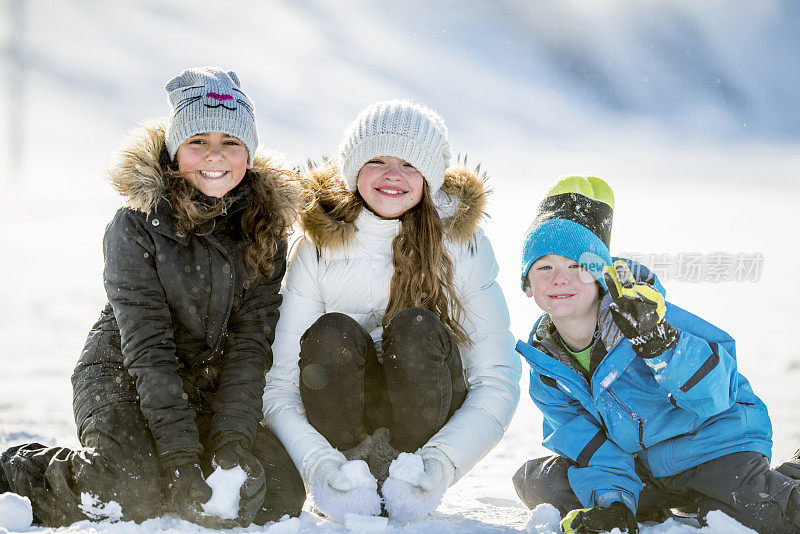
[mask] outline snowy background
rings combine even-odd
[[[800,8],[795,0],[623,0],[328,2],[321,1],[5,0],[0,5],[2,87],[0,97],[0,301],[0,448],[29,441],[77,447],[71,408],[70,376],[88,330],[103,306],[101,237],[105,226],[121,202],[103,178],[114,148],[135,122],[168,112],[163,83],[189,65],[215,65],[236,70],[256,106],[261,144],[282,149],[294,164],[332,153],[346,124],[370,101],[408,96],[438,110],[448,123],[453,148],[488,171],[493,192],[486,229],[495,247],[515,336],[523,338],[539,311],[518,289],[519,243],[546,186],[561,174],[597,174],[612,183],[617,197],[612,252],[657,260],[670,300],[729,330],[738,341],[739,367],[768,406],[774,423],[774,464],[800,447],[800,349],[796,340],[800,214]],[[495,450],[446,494],[444,503],[428,521],[384,527],[387,532],[409,533],[555,531],[557,524],[545,509],[531,515],[516,498],[509,477],[527,459],[547,453],[541,446],[541,417],[525,394],[507,435]],[[203,530],[168,516],[143,525],[80,523],[57,532],[197,532]],[[349,529],[306,514],[300,518],[247,532],[345,532]],[[705,530],[673,522],[643,528],[644,534],[745,532],[719,517]]]

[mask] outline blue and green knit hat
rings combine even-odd
[[[604,289],[603,266],[612,264],[609,248],[613,217],[614,199],[613,191],[604,180],[593,176],[568,176],[558,179],[548,190],[545,197],[538,206],[537,216],[525,234],[522,253],[522,289],[526,288],[528,271],[536,260],[546,255],[557,254],[574,260],[591,273]]]

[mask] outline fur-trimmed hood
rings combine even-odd
[[[165,154],[165,119],[157,119],[142,123],[129,134],[116,154],[115,162],[107,173],[108,180],[117,192],[124,197],[129,208],[149,215],[167,194],[167,179],[162,169],[162,159]],[[262,179],[272,188],[272,211],[279,210],[286,216],[285,220],[292,221],[297,203],[297,189],[293,181],[287,179],[282,158],[276,153],[259,151],[254,155],[251,170],[254,179]]]
[[[357,232],[355,222],[347,222],[342,215],[334,211],[342,201],[354,194],[347,190],[340,169],[331,162],[326,162],[321,165],[310,169],[301,180],[300,222],[303,229],[317,248],[337,248],[345,246]],[[485,210],[488,195],[490,190],[486,188],[486,175],[480,171],[480,165],[471,170],[465,163],[448,168],[445,172],[444,184],[433,200],[443,221],[445,232],[448,238],[457,243],[469,243],[483,218],[487,216]]]

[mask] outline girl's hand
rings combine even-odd
[[[334,448],[320,451],[307,461],[310,466],[306,473],[308,486],[310,486],[316,508],[332,520],[343,523],[346,515],[350,513],[365,515],[380,515],[380,497],[377,492],[377,483],[369,472],[367,465],[364,461],[347,461],[343,454]]]
[[[202,504],[208,502],[212,495],[212,490],[206,483],[199,465],[195,463],[189,463],[174,468],[170,473],[172,479],[168,486],[169,493],[174,510],[181,518],[208,528],[219,529],[236,527],[237,525],[234,521],[220,518],[213,515],[205,514],[202,509]]]
[[[266,481],[264,469],[261,464],[250,451],[245,448],[240,442],[234,441],[222,446],[214,455],[213,464],[225,470],[233,469],[237,466],[241,467],[247,476],[239,491],[240,497],[238,515],[236,522],[244,528],[250,525],[258,512],[263,507],[266,490]]]
[[[390,475],[382,486],[386,509],[390,517],[399,521],[410,521],[420,519],[435,510],[441,502],[444,493],[455,478],[455,468],[451,460],[440,450],[434,447],[424,447],[413,454],[402,453],[390,466]]]

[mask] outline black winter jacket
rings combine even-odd
[[[247,245],[240,233],[239,221],[245,208],[256,198],[249,192],[248,179],[268,180],[273,186],[270,208],[283,212],[282,222],[291,221],[292,202],[288,187],[280,175],[269,169],[275,163],[262,156],[256,156],[252,171],[237,188],[227,194],[227,213],[216,218],[214,230],[207,235],[179,236],[158,162],[163,148],[163,129],[151,126],[124,151],[122,160],[110,173],[112,183],[128,200],[129,207],[120,209],[106,229],[104,240],[104,281],[108,302],[95,329],[119,331],[120,345],[91,346],[103,337],[90,333],[82,357],[120,362],[134,379],[141,409],[154,438],[159,458],[167,467],[196,460],[203,449],[197,425],[202,418],[210,433],[202,439],[215,450],[234,439],[250,448],[260,419],[265,374],[272,364],[271,347],[281,299],[279,288],[285,270],[286,242],[281,240],[274,258],[274,273],[269,280],[261,276],[249,283],[245,257]],[[94,410],[115,400],[111,397],[88,399],[74,410]]]

